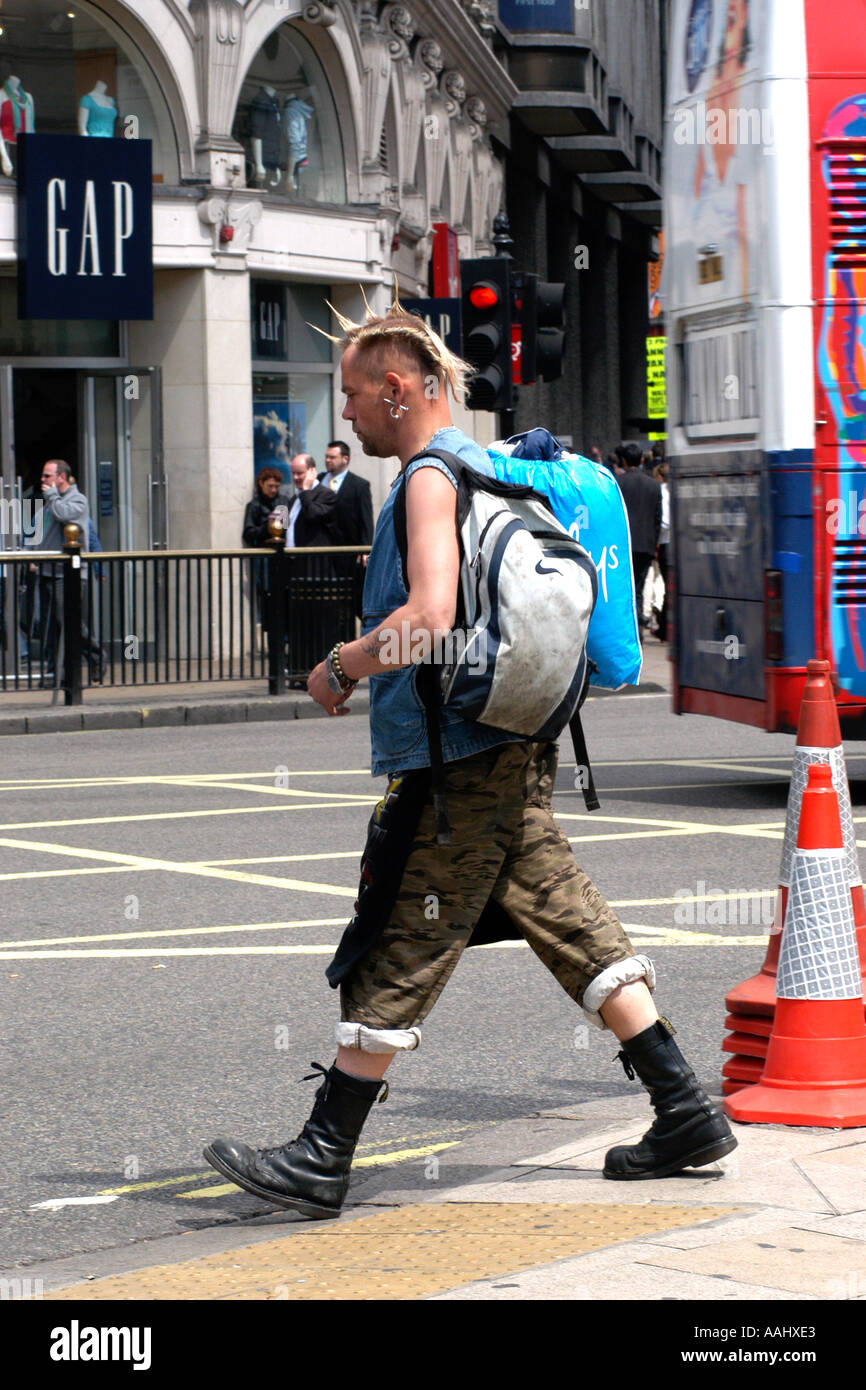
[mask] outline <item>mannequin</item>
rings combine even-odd
[[[19,76],[9,76],[0,89],[0,169],[8,176],[13,171],[6,146],[17,144],[18,135],[33,132],[35,125],[35,110],[32,95],[24,91]]]
[[[78,132],[83,136],[109,138],[113,136],[115,123],[117,116],[117,107],[113,97],[107,91],[106,82],[97,80],[92,90],[81,98],[78,110]]]
[[[256,181],[262,184],[269,173],[268,186],[277,187],[281,172],[280,155],[281,115],[279,101],[273,87],[262,84],[250,103],[251,153],[255,167]]]
[[[312,97],[310,87],[304,87],[300,92],[292,94],[285,103],[284,112],[288,145],[288,160],[286,176],[286,186],[291,192],[298,188],[298,171],[308,164],[308,139],[307,126],[314,113],[314,108],[306,98]]]

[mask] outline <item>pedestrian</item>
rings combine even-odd
[[[657,630],[658,639],[663,642],[667,640],[668,594],[669,545],[670,537],[670,500],[668,478],[668,463],[662,462],[656,465],[653,475],[660,485],[662,498],[662,512],[657,554],[659,570],[664,586],[664,594],[661,608],[658,615]]]
[[[255,549],[267,547],[272,538],[269,522],[280,502],[279,492],[283,482],[283,474],[276,468],[266,466],[257,471],[253,496],[246,506],[242,525],[242,541],[244,546]],[[267,561],[255,556],[251,559],[252,571],[250,578],[255,596],[255,620],[267,628],[268,620],[267,593]]]
[[[270,467],[262,467],[256,475],[253,496],[246,506],[243,520],[242,541],[245,547],[260,548],[266,545],[271,535],[268,524],[275,507],[279,504],[279,493],[283,480],[282,475],[278,469]]]
[[[303,689],[322,647],[347,636],[346,619],[332,581],[336,578],[335,557],[323,554],[294,557],[290,571],[287,612],[290,686]],[[331,547],[337,544],[335,524],[337,493],[319,482],[316,460],[310,454],[300,453],[290,460],[295,495],[287,501],[289,506],[286,546],[287,550],[309,547]]]
[[[325,455],[326,472],[320,475],[320,481],[337,495],[334,513],[334,544],[345,546],[370,546],[373,536],[373,510],[370,483],[350,470],[351,451],[348,444],[340,440],[333,440],[328,444]],[[363,583],[367,557],[346,555],[333,557],[337,574],[354,581],[356,615],[361,616]]]
[[[635,953],[618,920],[576,861],[550,810],[558,757],[556,743],[531,740],[463,719],[454,711],[442,708],[440,725],[452,843],[438,843],[431,791],[426,715],[416,696],[416,662],[449,630],[455,621],[459,572],[456,481],[445,463],[432,457],[407,463],[427,446],[448,449],[482,473],[494,472],[486,452],[451,422],[448,388],[461,397],[469,370],[422,320],[395,307],[356,326],[340,314],[344,419],[350,420],[367,456],[400,458],[406,485],[407,574],[402,574],[394,515],[398,476],[378,518],[365,589],[362,638],[336,647],[309,675],[309,694],[331,714],[342,714],[358,680],[369,675],[373,775],[388,774],[388,791],[371,819],[357,909],[326,975],[342,991],[336,1061],[324,1075],[310,1117],[298,1139],[281,1147],[255,1151],[240,1141],[217,1139],[203,1151],[221,1174],[261,1198],[311,1217],[336,1217],[345,1197],[354,1147],[395,1052],[417,1048],[422,1026],[486,908],[497,911],[527,941],[592,1023],[616,1034],[627,1073],[644,1081],[657,1116],[641,1142],[609,1151],[604,1175],[617,1179],[660,1177],[714,1161],[736,1146],[728,1125],[698,1084],[653,1004],[654,967],[647,957]]]
[[[60,552],[64,543],[63,528],[73,522],[79,526],[79,543],[83,552],[87,552],[89,545],[90,515],[86,496],[78,489],[70,463],[54,458],[44,464],[40,479],[43,507],[43,525],[34,533],[40,537],[26,542],[35,551]],[[55,685],[57,677],[56,662],[57,645],[62,621],[62,578],[66,561],[30,567],[38,579],[42,651],[42,677],[40,684],[43,688]],[[91,636],[86,616],[88,611],[87,568],[84,564],[81,571],[82,591],[82,651],[88,663],[91,683],[100,684],[104,675],[105,653],[97,640]]]
[[[638,622],[641,630],[649,625],[643,611],[643,592],[649,569],[655,557],[661,524],[662,501],[659,483],[645,473],[641,466],[643,452],[637,442],[624,442],[618,449],[625,465],[625,474],[617,478],[628,509]]]
[[[320,483],[315,459],[308,453],[298,453],[290,462],[294,491],[290,502],[286,541],[286,548],[332,546],[336,544],[335,517],[337,494]]]

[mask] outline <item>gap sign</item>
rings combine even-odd
[[[25,319],[153,319],[152,202],[151,149],[149,140],[29,134],[18,139],[18,317]]]

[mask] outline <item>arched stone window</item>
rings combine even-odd
[[[26,0],[0,9],[0,164],[3,173],[14,172],[17,139],[21,133],[77,134],[93,138],[133,136],[151,140],[154,182],[177,183],[179,176],[177,145],[168,107],[157,80],[135,43],[110,19],[85,0]]]
[[[247,184],[297,201],[342,204],[346,202],[345,160],[336,109],[324,70],[312,47],[296,25],[288,21],[270,35],[256,55],[243,82],[232,135],[243,144],[247,158]]]

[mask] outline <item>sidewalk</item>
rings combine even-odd
[[[293,690],[280,697],[267,695],[265,681],[214,682],[140,687],[125,686],[86,688],[81,706],[67,707],[60,701],[52,705],[52,691],[0,692],[0,736],[92,730],[149,728],[186,725],[290,720],[329,716],[303,690]],[[628,687],[616,693],[618,698],[670,690],[668,647],[649,637],[644,648],[644,663],[640,687]],[[350,712],[365,715],[369,712],[368,684],[364,680],[351,698]],[[588,698],[612,698],[614,692],[592,690]]]
[[[447,1146],[438,1160],[416,1159],[356,1176],[340,1221],[308,1222],[280,1209],[271,1211],[244,1193],[250,1215],[233,1224],[26,1269],[27,1276],[43,1279],[46,1300],[158,1299],[163,1300],[605,1300],[806,1301],[866,1299],[866,1132],[736,1125],[739,1148],[719,1164],[669,1179],[626,1183],[604,1180],[600,1172],[607,1147],[639,1137],[648,1126],[649,1106],[642,1095],[603,1100],[485,1127],[468,1141]],[[233,1190],[211,1174],[220,1191]]]

